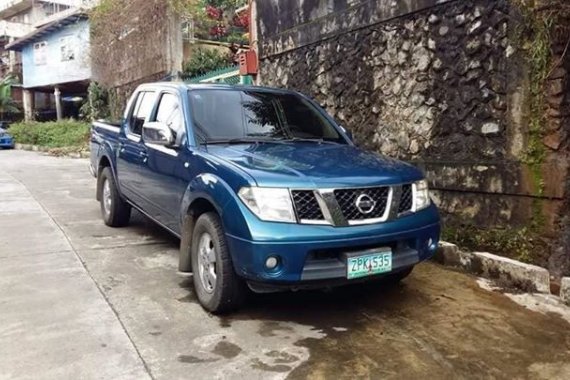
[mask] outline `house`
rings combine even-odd
[[[21,106],[23,97],[21,84],[22,76],[22,61],[20,52],[6,49],[7,45],[24,36],[36,29],[60,17],[63,12],[70,12],[85,0],[7,0],[0,2],[0,77],[11,76],[15,78],[15,83],[12,87],[12,98]],[[34,103],[42,109],[53,107],[53,94],[37,93]],[[18,120],[22,118],[22,113],[3,115],[7,119]]]
[[[91,75],[91,68],[89,52],[90,33],[88,16],[84,10],[75,9],[63,13],[63,17],[58,18],[38,28],[7,45],[6,49],[21,53],[24,95],[23,102],[26,120],[32,119],[36,116],[43,119],[53,118],[48,108],[48,113],[38,113],[42,108],[36,104],[37,94],[53,94],[53,106],[57,120],[66,117],[77,117],[81,103],[85,98]]]

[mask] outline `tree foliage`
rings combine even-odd
[[[15,102],[12,98],[11,92],[11,88],[14,83],[14,78],[10,76],[0,79],[0,118],[3,117],[4,113],[11,112],[9,113],[20,112]]]
[[[84,116],[84,118],[89,120],[108,119],[110,116],[110,95],[109,91],[98,83],[94,81],[90,83],[88,90],[88,95],[86,103],[81,108],[81,112]]]
[[[219,51],[219,50],[203,48],[198,48],[193,51],[189,60],[184,64],[184,75],[188,77],[194,77],[206,74],[211,71],[227,67],[233,64],[232,58],[230,54]]]
[[[200,39],[204,39],[239,44],[248,44],[249,14],[247,11],[235,12],[249,3],[247,0],[170,0],[176,10],[185,17],[193,21],[195,36]]]

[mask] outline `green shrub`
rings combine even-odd
[[[189,61],[185,62],[183,74],[187,77],[194,77],[206,74],[211,71],[228,67],[234,64],[230,54],[213,49],[203,48],[198,48],[193,51]]]
[[[481,228],[471,225],[459,225],[461,226],[445,227],[442,232],[442,239],[449,242],[456,244],[461,248],[471,251],[484,251],[515,259],[523,262],[541,265],[545,265],[545,253],[549,252],[544,241],[527,227],[517,228]]]
[[[17,143],[38,145],[51,148],[87,146],[90,134],[90,125],[86,123],[70,120],[65,120],[57,122],[28,122],[13,124],[10,128],[9,132],[14,138]]]

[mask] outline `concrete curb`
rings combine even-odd
[[[460,268],[468,272],[490,279],[498,280],[501,285],[518,288],[524,291],[550,294],[550,273],[545,269],[537,266],[524,263],[511,259],[484,252],[463,252],[456,245],[445,242],[441,242],[436,254],[434,260],[444,265],[456,267]],[[569,300],[570,298],[570,280],[567,287]]]
[[[570,306],[570,277],[564,277],[561,279],[560,298],[561,298],[563,302]]]
[[[22,150],[40,152],[46,153],[50,155],[62,157],[75,158],[90,158],[90,151],[73,152],[69,152],[61,154],[57,149],[65,149],[63,148],[52,148],[41,146],[34,145],[30,144],[25,144],[15,143],[15,149]]]

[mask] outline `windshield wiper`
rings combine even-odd
[[[256,144],[265,143],[278,143],[278,141],[266,139],[251,138],[243,137],[243,138],[222,139],[208,140],[206,144],[242,144],[247,143],[251,144],[252,143]]]
[[[324,138],[306,138],[292,137],[294,138],[285,139],[280,141],[293,142],[309,142],[321,144],[334,144],[336,145],[341,143],[322,139]]]

